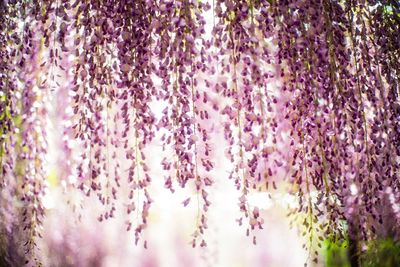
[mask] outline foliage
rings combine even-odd
[[[326,260],[325,265],[327,267],[337,267],[341,266],[345,267],[349,267],[351,266],[348,259],[348,250],[347,252],[348,245],[348,241],[346,240],[342,242],[336,242],[332,240],[325,240],[325,254],[324,256]]]
[[[380,266],[385,267],[398,266],[400,262],[399,254],[399,243],[391,239],[384,240],[380,239],[381,240],[375,240],[368,242],[362,252],[360,251],[359,257],[359,262],[360,266]],[[348,239],[342,242],[336,242],[332,240],[326,240],[325,253],[324,257],[326,258],[325,266],[330,267],[343,266],[350,266],[349,255],[348,249],[349,245]]]
[[[400,263],[400,247],[399,243],[391,239],[385,240],[374,240],[369,242],[366,253],[362,253],[361,258],[362,266],[372,267],[373,266],[380,266],[385,267],[398,266]]]

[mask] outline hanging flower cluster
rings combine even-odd
[[[2,88],[1,107],[2,126],[1,135],[1,203],[2,231],[7,237],[2,249],[7,261],[18,265],[24,262],[38,262],[35,252],[37,244],[36,239],[41,236],[41,226],[44,214],[44,209],[42,200],[46,189],[46,181],[45,158],[47,154],[47,131],[46,124],[50,90],[45,78],[39,73],[48,66],[41,62],[44,56],[43,38],[36,34],[35,30],[41,27],[42,12],[40,6],[24,2],[3,3],[1,7],[4,14],[2,23],[5,27],[2,36],[2,65],[1,84]]]
[[[211,206],[208,194],[216,179],[231,179],[240,193],[239,208],[243,215],[238,221],[250,231],[261,229],[264,221],[259,208],[249,205],[248,196],[257,191],[273,191],[286,180],[288,192],[298,197],[298,206],[289,213],[293,220],[302,217],[302,231],[307,237],[307,248],[315,253],[313,259],[317,261],[317,249],[324,238],[344,239],[347,235],[360,242],[378,238],[399,238],[400,202],[400,71],[399,4],[395,1],[352,0],[347,1],[217,0],[212,2],[191,0],[85,1],[8,1],[0,2],[0,186],[0,240],[6,240],[0,249],[9,262],[35,262],[36,238],[40,237],[45,210],[42,199],[47,189],[48,165],[49,121],[54,117],[61,132],[57,146],[63,155],[56,167],[64,191],[78,189],[87,196],[95,195],[104,208],[97,220],[108,220],[116,216],[119,209],[126,215],[127,230],[133,230],[136,244],[141,240],[147,246],[143,237],[154,196],[149,195],[153,179],[164,179],[165,187],[173,193],[177,187],[190,188],[197,194],[198,209],[192,245],[206,246],[207,212]],[[161,163],[164,177],[153,177],[149,158],[153,144],[161,144],[165,155]],[[226,177],[213,177],[212,170],[216,168],[215,149],[223,149],[232,170]],[[223,131],[224,141],[215,145],[218,130]],[[211,37],[206,32],[206,24],[212,24]],[[25,239],[23,247],[15,242],[21,236]],[[212,12],[212,22],[205,19],[205,14]],[[251,233],[256,244],[256,232]]]
[[[299,207],[297,211],[304,211],[310,215],[303,222],[305,232],[309,235],[310,244],[314,242],[321,246],[321,236],[343,236],[346,232],[341,221],[347,221],[350,237],[359,240],[367,240],[398,235],[398,208],[394,208],[387,202],[398,186],[398,159],[399,153],[398,138],[399,133],[398,116],[391,112],[389,106],[398,104],[397,84],[389,85],[382,71],[383,64],[379,59],[381,53],[388,50],[376,43],[383,31],[388,31],[388,37],[393,29],[389,27],[373,29],[371,17],[382,11],[386,4],[363,1],[346,1],[342,2],[322,1],[286,3],[282,1],[275,8],[277,12],[276,22],[280,30],[279,45],[279,60],[286,61],[287,73],[283,74],[284,80],[283,91],[289,92],[291,100],[287,102],[286,118],[291,122],[291,132],[293,153],[292,160],[291,183],[297,187],[296,193],[299,197]],[[380,16],[374,23],[387,23],[391,20]],[[391,70],[398,68],[391,65]]]
[[[275,81],[278,74],[274,66],[276,56],[275,51],[267,38],[271,38],[276,35],[272,23],[274,14],[267,12],[270,7],[269,2],[251,1],[247,2],[217,1],[214,8],[216,20],[213,30],[213,41],[214,59],[217,63],[217,73],[220,77],[214,87],[215,92],[224,98],[224,102],[220,105],[221,113],[224,117],[224,135],[227,142],[226,155],[233,164],[233,169],[229,177],[234,180],[236,188],[241,191],[239,205],[248,226],[247,233],[256,228],[262,229],[263,220],[259,215],[258,208],[248,206],[247,196],[251,191],[260,190],[271,183],[275,186],[276,177],[279,177],[278,172],[283,163],[279,143],[284,140],[277,134],[278,126],[276,113],[279,108],[278,100],[280,93],[271,89],[271,83]],[[242,224],[243,218],[239,218],[239,224]],[[253,242],[257,240],[254,235]]]

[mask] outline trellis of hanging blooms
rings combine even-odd
[[[164,179],[166,190],[173,192],[181,187],[190,187],[197,191],[199,207],[192,245],[206,246],[207,212],[213,206],[207,195],[217,179],[230,179],[240,193],[238,203],[242,216],[238,221],[246,227],[249,236],[256,229],[261,229],[264,221],[258,207],[249,206],[247,197],[258,190],[272,192],[283,179],[290,185],[287,190],[297,198],[298,204],[289,215],[294,221],[299,214],[304,214],[301,228],[308,241],[306,245],[311,252],[325,238],[345,238],[349,233],[364,242],[379,237],[399,237],[400,91],[400,22],[398,1],[351,0],[347,1],[218,0],[207,2],[190,0],[124,1],[9,1],[0,2],[0,149],[1,233],[7,246],[17,246],[29,262],[37,260],[34,251],[42,232],[42,222],[46,215],[42,200],[47,191],[48,121],[54,105],[57,119],[62,122],[62,141],[59,148],[63,156],[56,166],[65,191],[79,189],[86,195],[95,195],[105,208],[98,221],[113,219],[121,201],[128,218],[140,217],[135,221],[128,219],[127,229],[134,232],[136,243],[140,241],[147,225],[152,202],[158,199],[149,192],[153,179]],[[157,140],[168,154],[162,161],[163,177],[152,177],[148,149]],[[213,177],[212,170],[216,168],[215,149],[223,150],[231,165],[231,172],[224,177]],[[226,141],[215,144],[213,121],[217,121]],[[206,23],[212,23],[212,34],[206,34]],[[205,19],[206,12],[212,12],[212,22]],[[156,106],[163,106],[161,115],[157,115]]]

